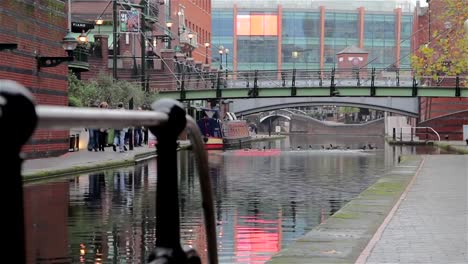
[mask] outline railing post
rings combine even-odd
[[[330,96],[336,96],[337,92],[335,88],[335,82],[334,84],[335,74],[335,68],[333,68],[331,72],[331,76],[330,89]]]
[[[393,141],[396,141],[396,129],[397,128],[393,127]]]
[[[376,91],[375,88],[375,68],[372,68],[371,77],[371,87],[370,96],[375,96]]]
[[[399,87],[400,85],[400,79],[399,70],[397,67],[396,72],[396,86]]]
[[[296,88],[295,84],[296,76],[296,69],[293,69],[292,84],[291,92],[291,96],[296,96]]]
[[[361,86],[360,79],[360,69],[357,69],[356,74],[357,82],[357,86],[360,87]]]
[[[415,97],[418,95],[417,86],[417,82],[415,76],[413,76],[412,83],[412,96]]]
[[[403,128],[400,128],[400,141],[403,141]]]
[[[323,77],[322,70],[320,70],[319,72],[318,70],[319,80],[319,87],[322,87],[323,85]]]
[[[251,89],[248,93],[249,96],[252,97],[257,97],[258,95],[258,70],[255,70],[254,73],[254,85],[253,89]]]
[[[285,80],[285,74],[286,73],[282,72],[281,73],[282,87],[285,87],[285,83],[286,85]]]
[[[460,97],[461,95],[460,83],[460,79],[458,75],[457,74],[456,79],[455,95],[455,97]]]
[[[2,192],[3,209],[8,213],[8,217],[3,218],[5,222],[4,236],[10,238],[4,249],[15,258],[15,263],[26,263],[25,255],[25,238],[24,223],[23,200],[23,189],[21,172],[22,160],[20,153],[22,147],[33,133],[37,123],[37,117],[32,97],[28,90],[21,85],[12,81],[0,80],[0,128],[0,136],[3,140],[2,146],[0,150],[2,159],[2,176],[2,184],[8,188],[8,192]]]
[[[186,115],[183,106],[180,102],[170,99],[162,99],[152,104],[153,110],[159,112],[167,114],[169,118],[166,123],[156,127],[149,127],[150,131],[157,137],[157,178],[156,209],[156,249],[148,258],[149,263],[192,263],[189,256],[183,252],[180,242],[180,222],[179,215],[178,182],[177,141],[179,135],[186,126]]]
[[[221,75],[221,73],[219,70],[217,73],[217,80],[216,89],[219,90],[220,90]]]
[[[413,134],[414,136],[413,131],[413,127],[410,127],[411,131],[411,142],[413,142]]]

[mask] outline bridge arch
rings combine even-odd
[[[291,117],[286,115],[275,113],[271,114],[270,114],[260,118],[259,122],[261,123],[269,118],[276,117],[282,117],[288,120],[291,120]]]
[[[342,106],[347,106],[363,108],[368,108],[395,113],[411,117],[418,117],[419,111],[419,104],[417,98],[409,97],[397,97],[399,98],[388,97],[310,97],[305,98],[263,98],[241,99],[242,100],[234,99],[232,100],[231,111],[236,113],[236,115],[247,115],[262,112],[294,107],[307,106],[333,105]]]

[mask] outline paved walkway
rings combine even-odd
[[[60,174],[67,174],[76,173],[93,169],[95,170],[101,167],[110,167],[133,163],[141,156],[145,156],[152,153],[155,153],[155,149],[147,146],[135,147],[133,150],[124,152],[125,153],[114,152],[111,147],[107,147],[104,152],[94,152],[85,150],[81,150],[77,152],[69,152],[61,156],[48,158],[27,160],[23,162],[22,170],[22,174],[26,179],[39,178],[43,176],[48,177]]]
[[[426,156],[422,167],[410,186],[409,191],[403,194],[404,198],[396,211],[389,214],[390,221],[382,226],[383,231],[378,231],[356,263],[378,264],[391,263],[406,263],[457,264],[468,263],[468,155],[438,155],[436,156]],[[371,251],[366,261],[367,251]]]

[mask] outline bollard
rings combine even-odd
[[[179,212],[178,189],[177,138],[186,126],[186,114],[182,104],[176,100],[168,99],[162,99],[152,104],[153,110],[159,112],[166,113],[169,118],[168,122],[157,127],[149,127],[150,131],[158,138],[156,146],[158,155],[157,162],[157,167],[158,175],[157,179],[156,208],[156,248],[152,254],[148,258],[148,263],[201,263],[198,256],[194,250],[184,252],[180,244],[180,225]]]
[[[23,191],[21,171],[22,161],[20,154],[21,148],[25,144],[32,134],[37,124],[37,117],[32,96],[28,90],[21,85],[15,82],[7,80],[0,80],[0,128],[0,138],[4,139],[0,149],[2,160],[2,180],[2,184],[8,186],[9,192],[2,192],[2,201],[8,201],[3,204],[3,209],[8,213],[8,217],[4,218],[4,236],[9,238],[9,242],[5,246],[4,250],[15,257],[15,263],[25,263],[25,243],[23,201]]]

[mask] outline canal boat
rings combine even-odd
[[[219,116],[219,110],[213,109],[200,108],[201,109],[196,109],[202,112],[202,117],[196,122],[204,138],[206,149],[218,149],[233,148],[237,147],[241,148],[252,141],[247,121],[237,119],[234,113],[227,112],[222,121]]]

